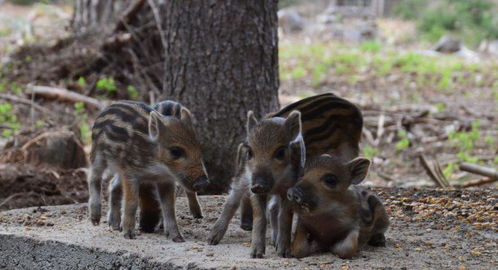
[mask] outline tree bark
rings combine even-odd
[[[163,98],[177,100],[189,108],[196,117],[196,128],[201,141],[205,147],[205,160],[214,190],[225,188],[233,173],[236,146],[244,140],[246,115],[248,110],[253,110],[258,117],[278,109],[278,67],[277,0],[250,1],[224,0],[226,1],[168,1],[161,13],[165,44],[165,63],[163,91]]]

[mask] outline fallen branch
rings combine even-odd
[[[497,179],[489,178],[482,178],[480,179],[474,180],[459,184],[455,185],[455,187],[460,188],[465,188],[470,187],[483,185],[493,183],[498,181]]]
[[[116,32],[120,31],[125,30],[126,26],[138,12],[142,7],[145,2],[145,0],[138,0],[130,6],[130,7],[124,11],[124,13],[119,21],[116,26],[114,30]]]
[[[374,141],[373,136],[371,132],[365,127],[363,127],[362,132],[362,133],[364,137],[368,142],[370,145],[374,146],[375,144],[375,139]]]
[[[484,176],[486,176],[492,179],[497,180],[498,180],[498,171],[497,171],[493,169],[469,163],[461,163],[459,167],[460,170],[465,171]]]
[[[383,113],[379,116],[378,125],[378,127],[375,142],[374,140],[375,144],[374,146],[378,146],[380,143],[381,138],[384,132],[384,129],[385,117]]]
[[[13,95],[5,94],[0,94],[0,99],[3,99],[18,103],[19,103],[31,106],[39,111],[40,111],[47,114],[51,114],[52,112],[44,107],[32,102],[31,100]]]
[[[30,196],[33,195],[39,195],[32,191],[28,193],[27,194],[23,192],[15,193],[11,195],[1,202],[0,203],[0,208],[7,204],[9,201],[13,199],[22,195]]]
[[[28,86],[35,96],[40,96],[46,98],[55,99],[66,102],[74,103],[78,102],[82,102],[88,105],[98,109],[102,109],[105,105],[104,103],[98,100],[66,89],[43,86],[38,86],[32,85],[34,86]]]
[[[445,178],[441,171],[440,167],[438,162],[436,165],[431,166],[431,165],[425,156],[426,155],[420,154],[419,158],[421,163],[423,167],[426,171],[431,180],[439,187],[444,188],[450,187],[449,183],[448,182]]]
[[[377,171],[377,175],[383,179],[388,182],[395,182],[395,179],[389,175],[383,172],[379,171],[378,173]]]

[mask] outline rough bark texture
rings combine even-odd
[[[208,171],[215,185],[225,186],[233,171],[234,158],[237,145],[244,140],[246,115],[248,110],[253,110],[259,117],[279,108],[277,90],[279,85],[278,76],[277,31],[277,1],[230,1],[171,1],[165,5],[162,15],[164,34],[166,45],[165,81],[163,87],[164,97],[180,101],[193,112],[197,120],[197,129],[205,148],[205,155]]]

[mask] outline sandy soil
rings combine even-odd
[[[497,248],[498,232],[496,224],[498,217],[498,190],[482,191],[450,191],[407,189],[375,189],[385,201],[391,217],[392,226],[387,234],[387,248],[375,248],[367,247],[351,260],[343,260],[329,253],[321,254],[302,259],[282,259],[277,257],[275,249],[268,245],[265,259],[249,259],[250,233],[240,230],[238,217],[233,220],[225,237],[218,246],[210,246],[206,244],[205,239],[210,228],[219,215],[226,196],[202,196],[201,201],[204,211],[204,220],[195,220],[189,215],[184,198],[179,198],[177,213],[180,227],[187,241],[180,244],[167,240],[162,233],[140,234],[136,240],[125,240],[120,233],[110,230],[106,223],[94,228],[87,219],[86,205],[82,204],[52,207],[30,208],[0,212],[0,234],[12,234],[31,237],[42,240],[54,240],[113,252],[118,251],[131,253],[160,262],[174,262],[180,265],[195,265],[205,267],[244,269],[248,268],[271,269],[281,268],[298,269],[317,269],[321,268],[348,269],[496,269],[498,254]]]

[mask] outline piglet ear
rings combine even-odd
[[[351,183],[356,185],[363,181],[366,177],[369,169],[370,163],[371,162],[367,159],[362,157],[358,157],[347,163],[347,165],[350,171],[351,175]]]
[[[247,126],[246,124],[247,133],[249,133],[252,129],[256,128],[255,127],[258,123],[258,121],[254,115],[254,113],[251,109],[247,114]]]
[[[160,114],[156,111],[152,111],[149,116],[148,127],[149,137],[153,140],[157,140],[158,136],[159,138],[159,134],[161,127],[162,123]]]
[[[185,123],[189,125],[192,125],[192,115],[190,111],[187,108],[183,107],[182,106],[180,113],[180,120]]]
[[[293,110],[289,115],[285,121],[284,125],[287,131],[291,136],[292,138],[296,138],[301,132],[301,114],[298,110]]]

